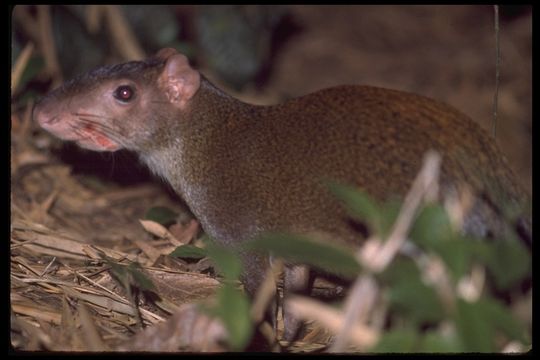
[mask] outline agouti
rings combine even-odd
[[[350,224],[344,209],[323,183],[324,178],[355,185],[377,199],[384,199],[394,195],[404,195],[418,171],[424,154],[429,149],[436,149],[443,157],[441,188],[443,195],[465,182],[474,190],[475,202],[464,224],[464,231],[480,236],[497,235],[503,224],[503,207],[521,208],[529,197],[518,185],[504,158],[491,137],[469,118],[448,105],[414,94],[367,86],[340,86],[323,90],[273,106],[257,106],[241,102],[218,89],[188,64],[186,57],[172,49],[164,49],[148,60],[97,68],[66,83],[39,102],[34,109],[34,116],[43,128],[63,139],[77,142],[80,146],[97,151],[113,151],[123,148],[135,151],[154,173],[166,180],[187,203],[207,233],[224,245],[245,241],[262,232],[271,231],[332,234],[331,238],[344,244],[358,244],[361,238]],[[244,254],[244,284],[252,294],[262,279],[268,259],[257,254]],[[301,288],[305,285],[307,273],[291,267],[285,270],[285,285],[290,288]],[[530,237],[530,215],[524,215],[515,224]]]

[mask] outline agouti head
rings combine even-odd
[[[123,148],[138,151],[154,141],[156,133],[172,119],[177,120],[185,113],[188,102],[198,91],[200,84],[200,74],[191,68],[186,57],[172,49],[164,49],[154,56],[145,61],[134,61],[122,64],[102,67],[81,75],[64,84],[39,102],[34,109],[34,116],[42,127],[62,139],[76,142],[82,147],[97,151],[113,151]]]

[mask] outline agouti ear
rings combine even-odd
[[[158,82],[159,86],[163,90],[169,101],[172,105],[182,109],[186,106],[187,102],[193,97],[200,87],[200,75],[198,71],[192,68],[189,64],[187,57],[176,52],[174,55],[168,57],[167,61],[163,70],[159,77]],[[163,49],[159,52],[168,51],[168,49]]]
[[[156,58],[159,58],[163,60],[167,60],[170,56],[177,54],[177,53],[176,49],[172,48],[162,48],[164,49],[160,49],[155,55]]]

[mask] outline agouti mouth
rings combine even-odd
[[[33,110],[33,116],[41,126],[53,125],[58,122],[60,118],[58,114],[51,116],[45,111],[36,106]]]

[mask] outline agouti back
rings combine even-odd
[[[441,188],[444,194],[462,183],[468,184],[475,193],[475,203],[463,226],[466,232],[482,236],[501,231],[503,207],[520,208],[529,197],[517,184],[511,171],[492,138],[469,118],[448,105],[414,94],[367,86],[341,86],[323,90],[273,106],[257,106],[244,103],[219,90],[189,65],[186,58],[172,49],[163,49],[156,56],[145,61],[102,67],[76,78],[50,94],[35,106],[34,115],[43,128],[63,139],[75,141],[84,147],[100,151],[124,148],[137,152],[150,169],[167,181],[189,206],[207,233],[223,244],[234,244],[266,231],[284,231],[298,233],[328,233],[338,242],[358,244],[361,238],[350,224],[344,209],[322,182],[328,178],[346,184],[353,184],[378,199],[404,195],[418,171],[425,151],[433,148],[442,154]],[[250,292],[255,291],[263,275],[267,259],[251,254],[245,257],[245,285]],[[522,224],[530,233],[530,220],[525,216]]]

